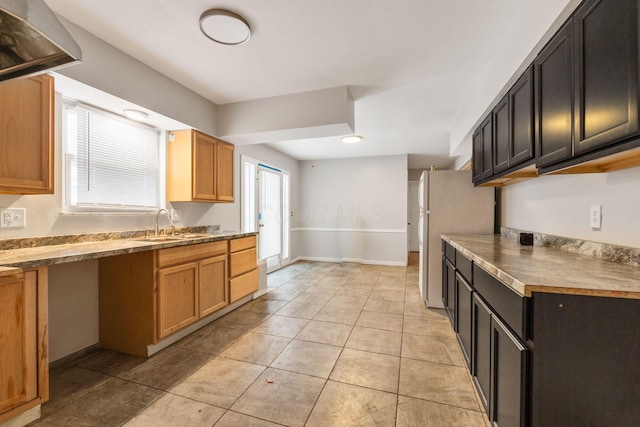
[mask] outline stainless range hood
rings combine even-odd
[[[69,65],[81,61],[81,49],[55,15],[42,0],[0,0],[0,81],[39,73],[65,65]]]

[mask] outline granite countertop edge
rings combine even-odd
[[[440,237],[520,296],[531,297],[534,292],[640,299],[640,267],[622,264],[586,255],[571,253],[557,248],[534,246],[521,246],[515,241],[499,235],[444,235]]]
[[[257,235],[257,232],[242,232],[231,231],[186,238],[176,237],[176,240],[154,241],[138,237],[76,243],[67,243],[16,249],[0,250],[0,277],[16,274],[20,269],[44,266],[95,259],[106,257],[145,251],[162,249],[199,244],[252,236]]]

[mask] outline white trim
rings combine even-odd
[[[316,228],[298,227],[296,228],[292,228],[291,231],[304,231],[327,232],[350,232],[373,233],[405,233],[408,231],[405,229],[364,229],[342,228]]]
[[[387,261],[369,260],[349,258],[335,258],[313,257],[308,257],[302,256],[297,258],[296,257],[296,261],[312,261],[317,262],[340,263],[356,263],[368,265],[375,265],[392,266],[407,267],[407,262],[393,262]]]

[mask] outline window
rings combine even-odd
[[[162,179],[165,171],[160,167],[164,162],[162,133],[157,129],[90,107],[79,104],[72,105],[65,103],[63,120],[65,161],[65,208],[72,211],[91,210],[103,211],[112,210],[143,210],[156,209],[164,205]]]

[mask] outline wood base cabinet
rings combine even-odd
[[[244,237],[246,238],[234,239],[229,241],[230,262],[229,262],[230,292],[230,300],[233,302],[258,290],[259,284],[259,279],[257,265],[257,240],[256,236]]]
[[[140,356],[147,356],[147,347],[228,305],[229,297],[227,274],[227,240],[123,255],[100,259],[100,283],[99,287],[100,321],[100,342],[103,347]]]
[[[52,194],[54,190],[54,79],[47,74],[35,77],[8,81],[0,83],[0,193],[29,194]]]
[[[47,268],[43,267],[0,277],[0,424],[48,400],[49,394],[48,371],[47,294]]]

